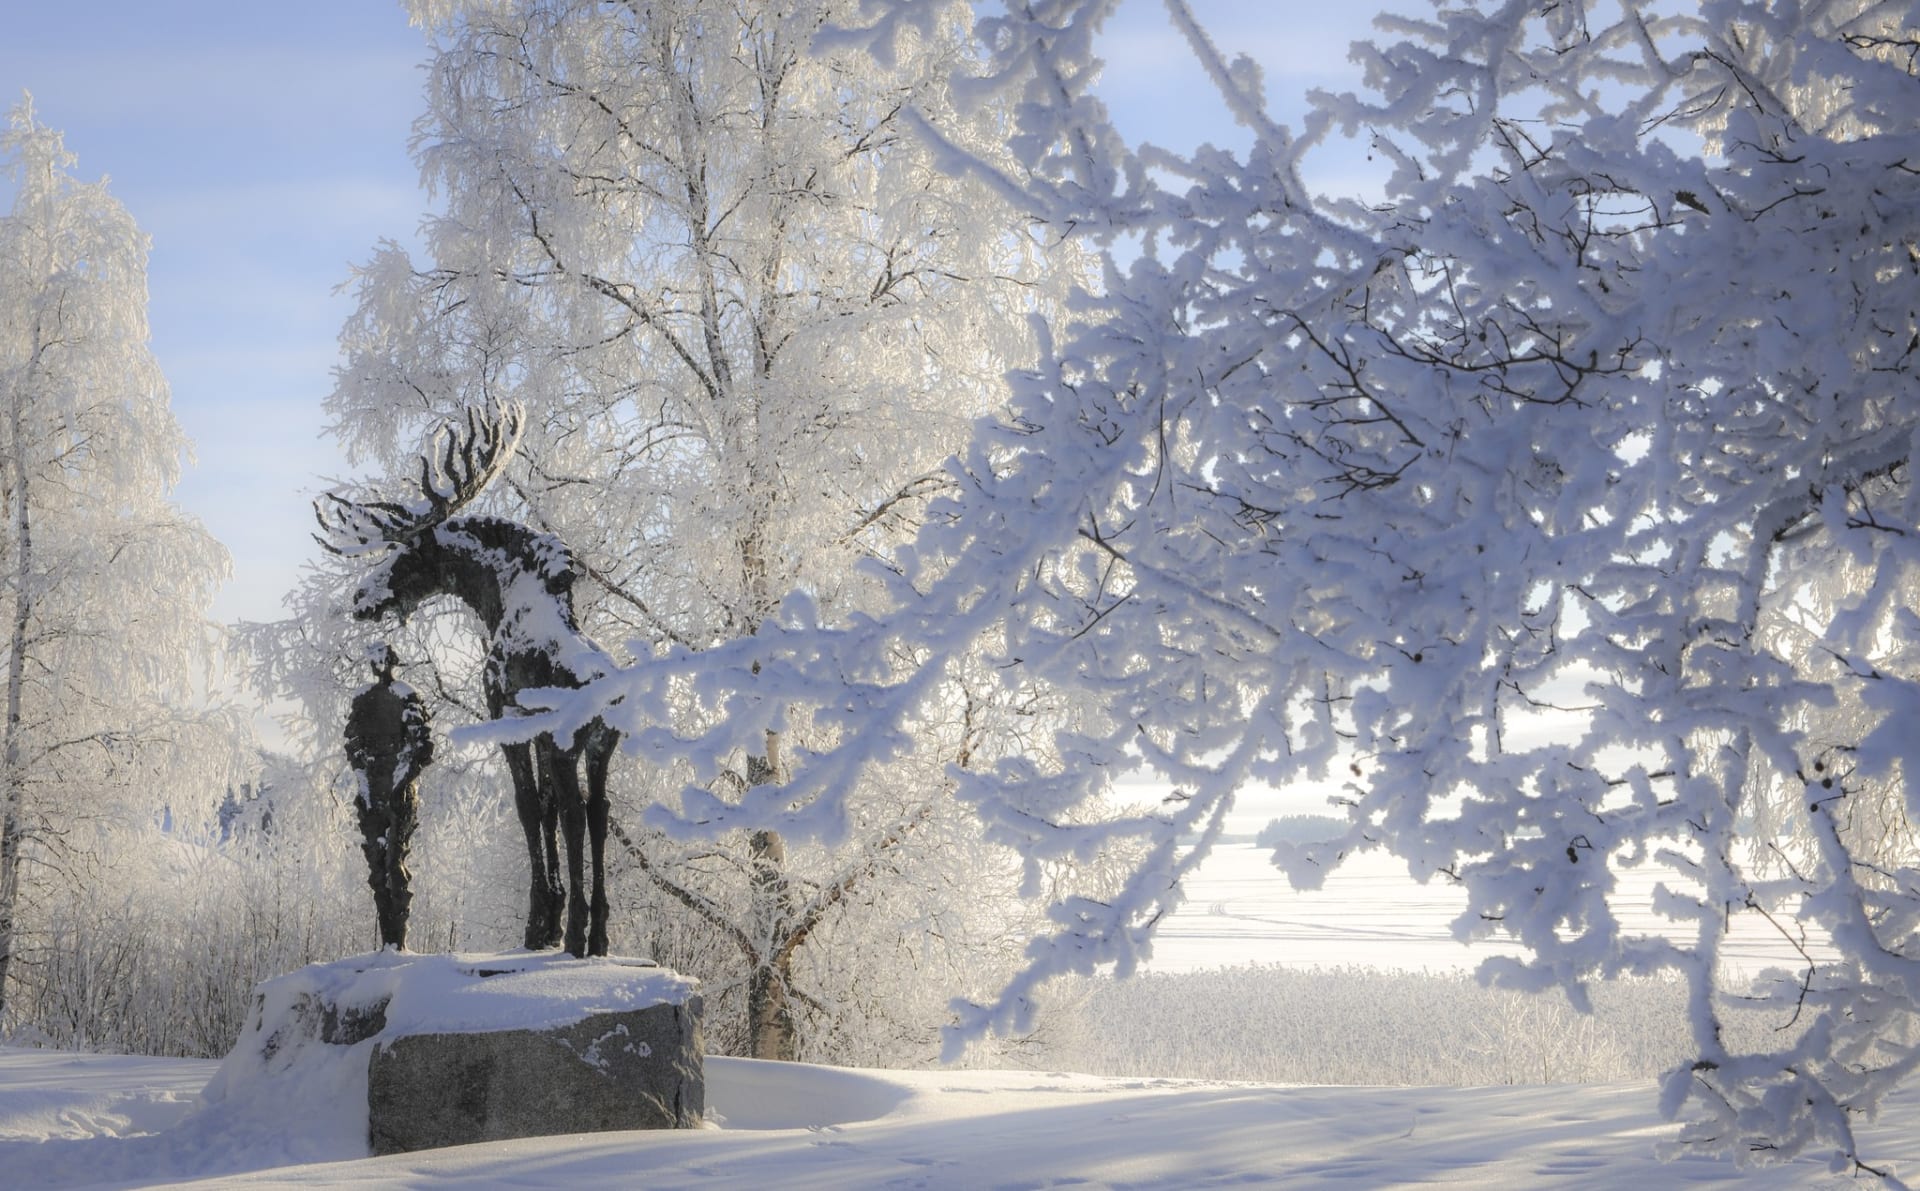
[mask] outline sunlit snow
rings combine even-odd
[[[1292,1188],[1442,1185],[1483,1188],[1735,1187],[1794,1188],[1854,1185],[1809,1163],[1741,1173],[1722,1162],[1694,1159],[1659,1164],[1653,1147],[1663,1135],[1651,1085],[1475,1088],[1322,1088],[1091,1077],[1058,1072],[863,1072],[714,1057],[707,1062],[712,1128],[696,1131],[579,1135],[483,1144],[376,1159],[331,1152],[299,1160],[308,1123],[299,1117],[210,1126],[195,1116],[195,1090],[212,1074],[214,1063],[0,1050],[0,1165],[10,1187],[137,1185],[176,1180],[216,1187],[397,1187],[458,1186],[843,1189],[869,1188],[1193,1187],[1280,1183]],[[1908,1090],[1867,1134],[1876,1151],[1905,1158],[1920,1151],[1913,1127],[1920,1101]]]

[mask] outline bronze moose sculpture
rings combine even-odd
[[[542,688],[577,688],[613,669],[613,663],[578,627],[571,592],[578,570],[561,540],[500,516],[461,513],[498,476],[518,443],[521,411],[496,407],[438,427],[420,461],[417,499],[356,501],[332,492],[314,502],[324,547],[339,556],[380,558],[355,589],[351,611],[358,620],[404,619],[422,603],[444,594],[464,603],[482,621],[488,642],[483,681],[489,712],[496,721],[520,713],[520,692]],[[545,732],[530,741],[502,745],[531,866],[525,945],[533,950],[562,944],[575,957],[608,953],[604,857],[608,820],[606,778],[619,735],[597,717],[564,742]],[[567,867],[563,884],[558,844],[564,838]]]

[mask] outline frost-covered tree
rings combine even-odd
[[[1022,214],[973,179],[953,176],[908,129],[909,110],[941,112],[950,135],[1010,168],[1002,110],[954,111],[950,79],[970,63],[965,6],[949,5],[882,68],[864,55],[810,55],[816,32],[856,7],[836,0],[672,0],[634,5],[568,0],[423,1],[412,9],[434,46],[416,155],[443,209],[427,222],[424,263],[388,245],[358,275],[359,308],[342,336],[347,359],[328,409],[355,459],[403,471],[424,426],[490,401],[519,402],[528,420],[499,508],[567,542],[585,575],[575,593],[586,633],[630,659],[751,638],[783,594],[800,587],[833,617],[875,598],[856,563],[887,562],[947,480],[939,463],[963,441],[970,421],[1005,398],[1004,372],[1035,357],[1028,316],[1061,290]],[[957,680],[920,723],[928,744],[922,762],[855,784],[853,830],[833,848],[794,848],[768,827],[685,848],[638,829],[615,835],[656,921],[699,922],[734,960],[709,990],[740,984],[747,1050],[771,1058],[796,1054],[795,1015],[832,1016],[794,973],[812,939],[857,900],[912,883],[898,875],[951,806],[943,764],[964,763],[992,721],[1029,719],[1033,708],[975,706]],[[760,718],[741,746],[698,773],[616,762],[616,825],[690,781],[724,803],[780,777],[792,757],[832,737],[804,706]],[[461,628],[431,614],[417,618],[406,656],[436,658],[436,675],[409,680],[451,703],[440,724],[482,719]],[[701,731],[712,712],[681,691],[647,707],[661,725]],[[333,601],[338,576],[320,575],[303,600],[317,611]]]
[[[1144,858],[1117,892],[1064,895],[1022,974],[995,1000],[962,1009],[961,1037],[1027,1022],[1033,989],[1052,973],[1134,965],[1244,783],[1345,777],[1346,838],[1282,856],[1306,884],[1355,848],[1392,847],[1418,877],[1464,884],[1463,939],[1504,932],[1531,953],[1484,969],[1498,984],[1563,988],[1580,1005],[1593,978],[1673,970],[1689,982],[1696,1057],[1666,1081],[1666,1106],[1695,1112],[1682,1143],[1764,1161],[1814,1149],[1869,1170],[1850,1127],[1920,1063],[1920,857],[1913,852],[1914,568],[1920,513],[1909,464],[1920,413],[1920,9],[1911,2],[1440,3],[1425,18],[1381,20],[1393,40],[1358,49],[1373,97],[1321,95],[1299,131],[1271,117],[1258,64],[1221,55],[1181,0],[1166,4],[1251,146],[1180,153],[1127,146],[1090,90],[1107,0],[1040,0],[978,22],[989,65],[972,93],[1017,99],[1019,173],[964,150],[930,113],[932,140],[1051,228],[1108,247],[1113,264],[1017,389],[1009,418],[976,439],[891,586],[896,608],[872,621],[832,624],[799,599],[751,645],[634,669],[570,716],[698,680],[716,706],[774,708],[839,691],[843,743],[727,811],[727,823],[842,834],[848,774],[914,744],[908,721],[954,662],[987,642],[1008,680],[1093,693],[1108,714],[1059,739],[1054,758],[1008,759],[959,779],[992,833],[1039,865],[1131,838]],[[1744,916],[1775,925],[1807,958],[1791,980],[1750,987],[1718,961],[1727,931]],[[1365,136],[1385,191],[1364,201],[1311,193],[1302,167],[1340,131]],[[1609,901],[1619,868],[1664,865],[1667,934],[1623,931]],[[1109,777],[1139,759],[1166,775],[1176,793],[1152,814],[1104,814]],[[1758,997],[1780,1014],[1774,1049],[1738,1051],[1719,1022],[1728,996]],[[937,5],[897,0],[856,36],[886,57],[936,19]],[[740,737],[686,734],[658,746],[696,762]],[[905,672],[872,664],[892,648],[927,663]],[[716,809],[696,804],[672,829],[698,831]]]
[[[234,716],[206,702],[226,646],[205,612],[228,563],[221,546],[167,500],[187,445],[169,409],[167,387],[148,346],[145,272],[148,240],[103,185],[75,179],[73,158],[24,101],[13,110],[0,149],[13,202],[0,224],[0,489],[6,518],[0,534],[0,604],[4,607],[4,708],[0,740],[0,1007],[17,957],[34,936],[33,914],[60,883],[108,880],[93,868],[115,829],[148,827],[167,809],[181,816],[216,804],[244,738]]]

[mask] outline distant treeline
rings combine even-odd
[[[1273,848],[1285,844],[1312,844],[1340,838],[1347,826],[1342,820],[1327,816],[1313,815],[1290,815],[1271,819],[1252,840],[1258,847]]]

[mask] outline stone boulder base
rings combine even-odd
[[[705,1107],[697,996],[686,1002],[596,1015],[552,1029],[406,1035],[373,1052],[368,1073],[368,1111],[371,1149],[377,1155],[486,1141],[577,1132],[698,1127]]]
[[[344,1148],[384,1154],[484,1141],[591,1131],[699,1127],[704,1111],[702,1004],[694,981],[642,960],[574,958],[547,952],[474,955],[414,955],[390,950],[303,968],[260,984],[248,1025],[202,1096],[208,1106],[282,1104]]]

